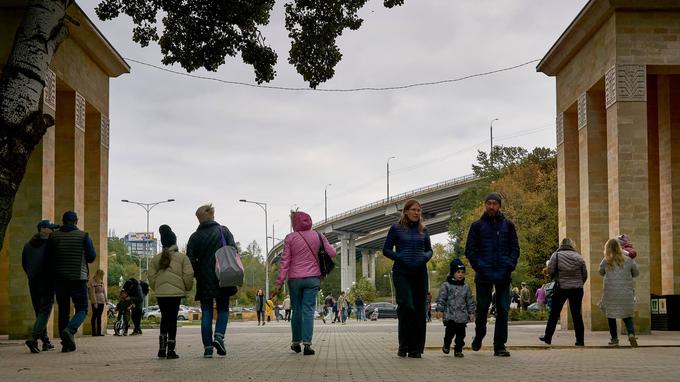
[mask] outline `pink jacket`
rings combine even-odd
[[[296,279],[315,276],[319,278],[320,274],[318,259],[318,250],[320,246],[319,236],[316,231],[311,230],[312,224],[311,216],[303,212],[296,212],[293,217],[293,226],[294,232],[288,234],[284,240],[284,247],[279,266],[279,271],[276,283],[280,287],[286,279]],[[336,253],[334,248],[330,245],[325,236],[321,235],[324,247],[330,257],[335,257]]]

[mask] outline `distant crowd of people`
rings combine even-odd
[[[134,325],[132,335],[141,335],[142,300],[150,287],[155,293],[161,313],[158,358],[177,359],[177,318],[181,301],[192,289],[196,280],[195,300],[201,303],[201,337],[204,357],[211,358],[214,350],[221,356],[226,355],[225,339],[229,314],[230,297],[237,292],[237,287],[221,287],[215,269],[215,253],[224,246],[235,246],[234,237],[228,228],[215,221],[215,211],[212,205],[203,205],[195,211],[199,226],[189,239],[186,254],[178,251],[176,236],[169,225],[159,226],[162,251],[153,257],[149,265],[148,284],[133,278],[126,281],[121,290],[117,308],[119,316],[115,326],[116,335],[127,335],[129,317]],[[467,322],[475,322],[475,332],[471,344],[472,351],[479,351],[486,334],[487,319],[492,305],[495,318],[493,355],[507,358],[508,317],[511,306],[527,310],[533,295],[525,282],[520,290],[511,287],[511,276],[517,265],[520,251],[515,225],[501,213],[502,199],[498,193],[489,193],[484,200],[484,214],[470,226],[465,247],[465,255],[475,272],[475,297],[465,281],[466,267],[458,257],[450,263],[449,272],[437,295],[435,311],[445,327],[442,351],[448,354],[453,343],[454,357],[463,357]],[[87,315],[89,304],[92,308],[91,327],[93,336],[103,336],[101,317],[107,304],[105,275],[101,269],[96,270],[89,284],[89,264],[96,260],[95,248],[89,235],[77,227],[78,217],[72,210],[63,214],[61,227],[45,219],[37,224],[37,234],[23,247],[22,264],[28,278],[31,298],[36,317],[31,336],[25,343],[32,353],[53,350],[46,328],[56,295],[61,352],[76,351],[75,335]],[[306,355],[316,354],[312,344],[317,299],[322,275],[319,254],[323,250],[331,259],[337,254],[324,235],[312,230],[312,218],[303,211],[292,211],[291,218],[293,231],[285,237],[275,288],[271,296],[265,296],[261,289],[256,292],[255,305],[258,327],[280,317],[291,323],[291,350]],[[390,227],[382,251],[383,255],[393,261],[392,273],[397,306],[399,357],[421,358],[424,351],[427,323],[431,318],[431,295],[428,290],[427,264],[433,253],[428,231],[422,221],[422,206],[417,200],[409,200],[404,204],[399,222]],[[577,346],[584,346],[584,328],[581,310],[584,284],[588,277],[586,265],[571,239],[565,237],[547,262],[545,272],[553,280],[537,289],[535,297],[540,310],[548,308],[550,313],[541,341],[550,345],[563,304],[568,300],[573,320]],[[616,319],[623,319],[631,346],[638,346],[633,323],[634,299],[633,278],[639,274],[634,258],[636,254],[628,236],[622,235],[606,242],[598,272],[604,279],[600,307],[608,319],[611,334],[610,345],[618,345]],[[359,294],[351,302],[343,290],[336,299],[331,295],[325,296],[321,320],[345,323],[354,310],[357,321],[367,321],[364,301]],[[280,316],[278,303],[275,298],[286,281],[289,293],[281,304],[286,316]]]

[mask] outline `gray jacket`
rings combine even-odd
[[[548,264],[550,276],[555,280],[556,273],[559,278],[559,289],[581,289],[588,277],[587,267],[583,258],[572,246],[560,246],[556,252],[552,254]],[[559,273],[557,267],[559,265]]]
[[[453,321],[457,323],[468,323],[469,315],[475,313],[475,305],[470,288],[464,282],[459,285],[450,283],[449,281],[445,281],[441,286],[437,300],[436,311],[444,312],[444,321]]]
[[[623,318],[632,317],[634,313],[634,282],[633,278],[638,276],[639,272],[635,261],[624,255],[625,261],[621,266],[609,266],[604,258],[599,265],[599,273],[604,276],[603,287],[603,295],[599,306],[608,318]]]

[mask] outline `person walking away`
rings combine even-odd
[[[431,322],[432,320],[432,295],[430,291],[428,291],[426,300],[427,322]]]
[[[131,317],[133,325],[133,329],[132,336],[138,335],[142,335],[141,324],[141,320],[143,312],[142,307],[144,299],[144,295],[141,284],[141,281],[135,278],[130,278],[124,283],[123,288],[127,293],[130,300]]]
[[[546,308],[546,300],[545,285],[542,285],[541,287],[536,290],[535,296],[538,307],[540,312],[544,312]]]
[[[255,300],[256,298],[255,307],[258,322],[258,326],[260,326],[260,322],[263,326],[266,322],[265,317],[265,306],[266,298],[264,297],[264,293],[262,289],[257,290]]]
[[[347,299],[346,295],[344,291],[341,291],[337,303],[337,309],[342,324],[345,324],[347,317],[348,302]]]
[[[427,262],[432,258],[432,249],[429,234],[422,222],[422,206],[417,200],[411,199],[404,204],[399,223],[391,225],[381,253],[394,262],[392,269],[397,306],[399,347],[397,353],[399,357],[421,358],[424,348],[426,333],[426,302],[428,285]]]
[[[632,317],[634,312],[634,278],[638,276],[639,272],[635,261],[625,255],[617,239],[610,239],[605,243],[604,257],[599,266],[599,273],[604,277],[603,284],[603,295],[599,307],[607,316],[611,339],[608,345],[615,346],[619,345],[616,320],[622,319],[627,330],[630,347],[637,347],[638,345],[634,330],[634,325]]]
[[[279,265],[280,266],[274,294],[278,293],[284,282],[287,278],[289,288],[292,312],[291,329],[292,335],[291,350],[297,353],[302,352],[301,343],[304,348],[303,355],[312,355],[316,353],[312,348],[313,329],[316,303],[320,285],[321,272],[318,255],[321,245],[331,258],[337,254],[324,235],[312,230],[312,219],[308,214],[301,211],[291,212],[291,220],[293,231],[284,238],[284,246]]]
[[[237,291],[237,287],[220,287],[215,270],[215,252],[222,247],[223,240],[229,246],[236,247],[233,236],[227,227],[221,225],[214,220],[215,211],[213,205],[209,204],[198,208],[196,214],[199,224],[198,228],[191,236],[187,245],[187,256],[191,262],[197,283],[196,288],[196,300],[201,302],[202,319],[201,324],[201,335],[204,348],[204,358],[212,358],[214,346],[219,356],[226,356],[226,348],[224,342],[228,321],[230,296],[234,295]],[[214,338],[212,325],[213,313],[213,307],[216,303],[217,317],[215,325]]]
[[[454,356],[458,358],[464,357],[462,351],[466,334],[467,321],[474,321],[475,313],[475,305],[470,288],[465,283],[465,274],[466,268],[459,258],[455,258],[450,265],[450,271],[445,282],[441,286],[436,302],[436,309],[438,318],[443,318],[445,329],[444,343],[442,349],[445,354],[449,354],[451,343],[455,336]]]
[[[365,305],[361,296],[362,295],[357,295],[355,301],[356,313],[356,317],[357,321],[365,321]]]
[[[273,303],[272,299],[267,299],[265,303],[265,310],[266,320],[267,322],[271,322],[274,306],[274,301]]]
[[[576,250],[573,241],[568,238],[564,238],[556,252],[551,255],[548,265],[550,277],[559,285],[554,291],[553,296],[553,309],[551,310],[544,335],[538,338],[547,344],[550,344],[561,312],[564,304],[568,300],[574,327],[575,335],[576,339],[575,346],[584,346],[584,326],[581,309],[584,294],[583,286],[587,279],[588,275],[586,264],[583,258]]]
[[[475,278],[477,299],[476,304],[477,308],[475,326],[475,335],[471,345],[472,351],[479,351],[486,333],[487,315],[492,299],[492,291],[495,287],[496,294],[493,299],[496,312],[496,318],[494,334],[494,356],[509,357],[510,355],[505,346],[508,334],[508,317],[510,302],[510,293],[511,275],[515,268],[520,254],[520,250],[515,225],[501,213],[502,200],[498,193],[489,193],[485,198],[484,206],[485,211],[481,218],[471,224],[466,243],[465,254],[476,273]]]
[[[92,336],[103,336],[102,329],[102,315],[107,302],[106,291],[106,286],[104,282],[104,271],[101,269],[97,269],[89,285],[89,296],[92,308],[91,325]]]
[[[324,316],[322,319],[325,325],[326,321],[326,320],[330,320],[331,313],[332,315],[333,313],[334,299],[331,293],[329,295],[325,297],[324,306]]]
[[[290,295],[287,295],[283,302],[283,307],[285,314],[284,320],[290,322],[291,310],[291,308]]]
[[[30,349],[31,353],[39,353],[38,340],[42,340],[42,351],[54,350],[46,330],[54,301],[54,297],[48,248],[48,236],[59,227],[48,220],[42,220],[37,225],[37,232],[24,247],[22,253],[22,267],[27,276],[32,305],[36,318],[33,326],[31,338],[25,341],[26,346]]]
[[[191,263],[188,257],[178,251],[176,235],[168,225],[161,225],[159,229],[162,251],[154,256],[151,261],[148,274],[150,288],[154,290],[161,313],[158,358],[175,359],[179,358],[176,352],[177,318],[181,300],[192,289],[194,273]]]
[[[87,284],[89,277],[89,271],[88,264],[94,262],[96,255],[95,249],[89,234],[77,228],[78,216],[74,211],[68,211],[63,214],[61,228],[50,235],[48,243],[51,258],[53,262],[53,269],[55,276],[55,291],[58,308],[58,324],[62,345],[62,352],[76,351],[75,334],[86,318],[88,309],[88,292]],[[70,318],[71,307],[70,302],[73,302],[75,314]]]
[[[520,291],[520,301],[521,309],[525,311],[528,310],[528,307],[531,303],[531,291],[528,286],[526,282],[522,282],[521,285],[522,287]]]

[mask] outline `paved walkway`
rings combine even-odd
[[[286,323],[272,323],[260,328],[250,322],[230,323],[227,336],[228,356],[203,360],[199,326],[180,327],[178,334],[178,360],[160,360],[155,358],[158,330],[145,330],[143,336],[129,337],[77,337],[77,352],[64,354],[56,351],[31,355],[21,341],[0,340],[0,381],[33,381],[37,380],[80,381],[295,381],[440,381],[463,378],[471,380],[562,381],[594,381],[611,380],[634,381],[680,381],[680,332],[659,332],[639,337],[640,348],[606,348],[608,333],[586,333],[586,349],[573,348],[573,332],[557,332],[551,348],[540,344],[536,338],[542,333],[543,325],[511,325],[508,345],[513,355],[509,358],[493,357],[489,348],[492,338],[486,338],[482,352],[465,351],[465,358],[457,359],[440,351],[443,333],[442,323],[434,322],[428,325],[427,349],[423,359],[401,359],[396,356],[396,319],[376,322],[324,325],[317,322],[314,339],[316,355],[307,357],[289,351],[290,330]],[[470,342],[474,329],[470,324],[466,343]]]

